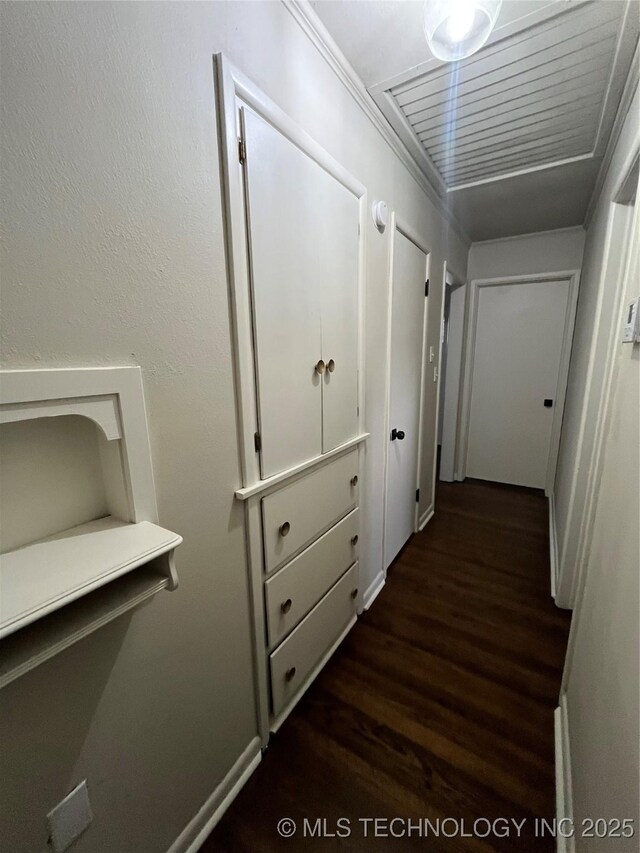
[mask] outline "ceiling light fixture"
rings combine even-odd
[[[495,25],[501,5],[502,0],[426,0],[424,11],[424,29],[427,42],[432,54],[438,59],[449,62],[464,59],[477,51],[484,45]]]

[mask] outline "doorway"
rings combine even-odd
[[[426,286],[428,275],[428,251],[414,235],[393,216],[392,221],[389,308],[389,335],[387,393],[387,436],[384,543],[384,570],[388,567],[407,540],[417,528],[421,413],[426,328],[428,305]]]
[[[465,476],[550,491],[553,485],[565,394],[577,295],[578,272],[570,271],[532,276],[520,276],[471,282],[469,329],[463,410]]]

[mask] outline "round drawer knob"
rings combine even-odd
[[[296,668],[297,667],[293,666],[288,669],[287,670],[285,674],[285,679],[288,683],[289,682],[295,677],[296,672]]]
[[[291,526],[289,522],[285,521],[279,528],[279,532],[282,537],[283,537],[287,536],[290,531]]]
[[[354,588],[351,592],[351,598],[355,600],[358,594],[358,588]]]
[[[359,539],[358,535],[356,534],[351,538],[351,542],[352,546],[354,546],[358,543]]]
[[[281,604],[281,610],[283,614],[287,614],[290,610],[292,605],[292,600],[289,598]]]
[[[327,370],[331,373],[333,373],[336,367],[334,359],[330,359],[327,363],[326,366]]]
[[[351,478],[351,485],[355,487],[358,483],[358,477],[359,476],[355,475]]]
[[[321,359],[316,363],[315,368],[315,372],[320,375],[324,374],[326,367],[325,362]]]

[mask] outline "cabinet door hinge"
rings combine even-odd
[[[420,498],[420,491],[419,487],[416,491],[416,502],[419,502]]]
[[[255,452],[258,453],[261,451],[261,438],[259,433],[255,431],[254,436],[254,444]]]
[[[425,297],[428,297],[429,295],[429,286],[430,282],[428,278],[425,283]]]
[[[246,143],[244,139],[238,137],[238,149],[239,163],[244,164],[246,160]]]

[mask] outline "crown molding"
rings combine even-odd
[[[640,43],[637,42],[635,48],[630,67],[609,138],[598,173],[592,194],[586,211],[584,228],[588,228],[595,211],[621,132],[639,83],[640,75]]]
[[[534,232],[528,232],[509,236],[472,242],[472,247],[494,244],[498,244],[532,238],[537,238],[549,235],[555,235],[564,232],[580,232],[584,233],[585,230],[583,224],[554,229],[550,229]]]
[[[427,177],[411,152],[390,126],[360,79],[307,0],[280,0],[284,6],[343,84],[360,108],[435,206],[440,214],[467,247],[471,245],[471,241],[464,228],[448,208],[442,196]]]

